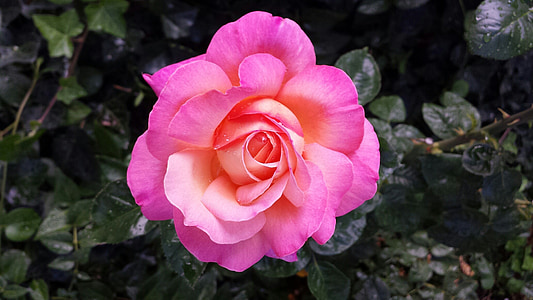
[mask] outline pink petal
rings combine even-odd
[[[365,119],[364,128],[364,137],[359,148],[350,156],[353,166],[353,183],[351,189],[345,195],[336,211],[336,216],[341,216],[351,211],[359,206],[365,201],[373,197],[377,190],[377,181],[379,178],[379,167],[380,161],[379,144],[377,136],[372,126],[369,121]]]
[[[127,183],[137,204],[141,206],[141,210],[145,217],[151,220],[167,220],[172,218],[172,213],[173,207],[167,199],[164,191],[163,180],[166,170],[166,163],[162,162],[154,157],[148,150],[146,143],[146,133],[139,137],[133,148],[131,159],[127,172]]]
[[[296,207],[287,200],[282,198],[275,203],[271,208],[265,211],[267,219],[262,231],[264,233],[276,256],[283,257],[294,253],[301,248],[308,238],[318,230],[322,222],[327,205],[327,190],[319,168],[308,161],[308,169],[312,179],[310,186],[305,195],[305,200],[302,206]]]
[[[283,132],[279,128],[272,123],[271,120],[259,115],[248,115],[235,119],[226,118],[215,133],[215,137],[213,145],[213,148],[218,149],[222,148],[229,144],[254,132],[260,131]]]
[[[160,93],[159,98],[150,114],[148,132],[146,139],[150,152],[157,158],[161,160],[166,160],[169,155],[183,148],[183,144],[168,135],[168,127],[171,121],[174,116],[185,102],[196,95],[200,95],[212,90],[216,93],[225,92],[231,85],[225,73],[216,65],[207,61],[197,60],[181,66],[176,69],[169,78],[165,87]]]
[[[182,214],[178,209],[174,209],[174,223],[179,240],[188,250],[200,260],[206,262],[214,262],[230,270],[240,272],[245,270],[260,260],[270,248],[263,236],[262,231],[248,239],[232,244],[219,244],[212,241],[207,234],[195,227],[191,227],[183,225],[184,218]]]
[[[259,214],[252,219],[240,222],[228,222],[215,217],[202,203],[202,199],[213,178],[211,172],[212,165],[215,155],[214,151],[194,150],[186,150],[173,154],[169,158],[167,172],[164,179],[165,193],[170,202],[184,214],[184,220],[183,224],[187,226],[194,226],[205,232],[213,242],[220,244],[233,244],[250,238],[260,231],[265,222],[265,215]]]
[[[297,252],[294,253],[283,257],[279,257],[270,249],[265,255],[272,258],[281,259],[287,262],[294,262],[298,260]]]
[[[227,176],[222,176],[217,178],[210,184],[203,197],[202,202],[209,211],[218,218],[222,220],[236,222],[251,220],[270,207],[280,198],[287,181],[288,176],[284,176],[275,181],[265,192],[252,202],[247,205],[242,205],[237,201],[236,194],[236,187]],[[241,226],[249,226],[244,221]]]
[[[277,100],[289,108],[297,117],[303,129],[306,143],[317,143],[327,148],[345,153],[351,153],[358,148],[363,136],[364,110],[357,102],[357,93],[352,81],[342,70],[329,66],[313,66],[302,71],[285,84],[278,95]]]
[[[310,40],[294,21],[277,17],[265,12],[252,12],[233,22],[225,25],[216,32],[207,50],[206,59],[219,65],[229,76],[233,85],[239,85],[238,66],[247,56],[258,53],[268,53],[281,60],[287,67],[287,77],[290,78],[308,66],[314,65],[316,60],[313,46]]]
[[[284,78],[286,71],[285,65],[278,58],[266,53],[259,53],[257,54],[253,54],[243,59],[242,63],[240,63],[239,70],[240,85],[246,87],[257,87],[255,96],[274,97],[278,93]]]
[[[289,164],[289,173],[290,177],[285,190],[284,195],[294,206],[299,207],[303,205],[306,198],[306,194],[312,184],[313,176],[309,170],[307,164],[299,153],[295,153],[293,152],[295,156],[297,161],[296,165]],[[293,150],[289,150],[286,150],[287,152]]]
[[[199,60],[205,60],[205,54],[204,54],[194,57],[188,59],[165,67],[159,70],[152,75],[147,74],[143,74],[143,77],[147,83],[151,86],[155,93],[158,98],[160,93],[166,84],[168,80],[174,71],[178,68],[186,64]]]
[[[335,230],[336,222],[335,211],[331,207],[327,207],[324,217],[319,229],[312,235],[313,239],[319,244],[322,245],[326,243],[333,235]]]

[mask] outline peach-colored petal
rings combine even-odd
[[[174,208],[174,223],[178,238],[183,245],[194,255],[200,260],[206,262],[214,262],[230,270],[240,272],[245,270],[260,260],[270,248],[263,236],[262,232],[259,232],[250,238],[233,244],[219,244],[212,241],[207,234],[195,227],[184,226],[183,222],[184,218],[180,210]]]
[[[286,199],[282,198],[275,203],[272,207],[265,211],[267,219],[262,231],[271,246],[274,253],[279,257],[283,257],[294,253],[301,248],[308,238],[318,230],[322,222],[327,205],[327,190],[319,168],[308,161],[307,169],[311,175],[312,181],[309,188],[305,194],[305,200],[302,206],[296,207]]]
[[[150,220],[167,220],[172,218],[172,211],[173,207],[167,199],[164,191],[163,180],[166,170],[166,163],[155,158],[148,150],[146,143],[146,133],[139,137],[133,148],[131,159],[127,172],[127,182],[129,187],[136,202],[141,208],[142,213]]]
[[[365,119],[364,128],[364,137],[359,148],[350,156],[353,166],[353,183],[351,188],[344,196],[336,212],[336,216],[341,216],[351,211],[359,206],[365,201],[372,198],[376,192],[377,188],[377,181],[379,178],[379,166],[380,162],[379,143],[377,136],[372,126],[369,121]]]
[[[233,22],[227,24],[220,28],[214,36],[207,50],[206,59],[219,65],[228,75],[235,86],[239,83],[238,66],[245,57],[257,53],[268,53],[281,60],[287,67],[287,77],[290,78],[308,66],[314,65],[316,60],[313,46],[310,40],[294,21],[273,16],[265,12],[252,12]]]
[[[159,70],[152,75],[148,74],[143,74],[143,77],[147,83],[151,86],[151,87],[159,98],[160,93],[168,81],[173,72],[178,68],[186,64],[199,60],[205,60],[205,54],[203,54],[198,56],[194,57],[188,59],[165,67]]]
[[[288,176],[286,175],[273,182],[272,184],[264,193],[247,205],[243,205],[238,202],[236,196],[236,187],[227,176],[221,176],[217,178],[210,184],[203,197],[202,202],[213,215],[222,220],[234,222],[238,222],[250,220],[273,205],[281,196],[287,181]],[[247,226],[245,221],[242,226]]]
[[[297,207],[299,207],[303,205],[306,198],[306,192],[310,188],[312,180],[312,175],[308,169],[307,165],[302,157],[299,153],[294,153],[294,150],[289,150],[285,149],[286,152],[290,152],[295,155],[297,163],[293,164],[289,163],[289,174],[290,176],[285,190],[284,195],[291,203]]]
[[[342,70],[329,66],[313,66],[302,71],[286,83],[281,90],[276,99],[289,108],[296,116],[302,126],[306,143],[318,143],[327,148],[348,154],[358,148],[363,136],[364,109],[357,103],[357,93],[352,81]]]
[[[205,93],[212,90],[216,93],[224,93],[231,85],[226,75],[219,67],[212,63],[202,60],[198,60],[183,65],[177,68],[168,79],[167,83],[159,95],[159,98],[150,114],[147,138],[147,144],[150,151],[155,157],[161,160],[166,160],[169,155],[183,148],[183,144],[168,135],[168,127],[173,117],[184,103],[191,98]]]
[[[202,202],[203,197],[210,184],[214,179],[211,173],[212,161],[215,156],[214,151],[204,150],[186,150],[173,154],[169,158],[167,170],[164,180],[165,193],[169,201],[184,214],[184,226],[194,226],[205,232],[213,242],[221,244],[233,244],[250,238],[260,231],[265,222],[265,216],[261,213],[249,220],[240,222],[232,222],[224,221],[216,217],[206,208]]]
[[[242,138],[254,132],[260,131],[283,132],[267,118],[260,115],[247,115],[236,119],[232,119],[226,118],[215,132],[215,137],[213,145],[213,148],[217,150],[226,146],[234,141]]]

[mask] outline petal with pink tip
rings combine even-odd
[[[168,127],[173,118],[184,103],[191,98],[213,90],[217,93],[225,92],[231,85],[226,75],[219,67],[212,63],[205,61],[199,60],[181,66],[175,70],[169,78],[165,87],[160,93],[159,98],[150,114],[147,138],[147,144],[151,153],[157,158],[161,160],[166,160],[169,155],[182,149],[180,142],[168,135]]]
[[[287,181],[288,176],[283,176],[274,182],[265,192],[252,202],[246,205],[239,204],[236,197],[236,187],[227,176],[220,176],[211,183],[202,198],[202,202],[209,211],[218,218],[225,221],[238,222],[250,220],[257,217],[256,216],[270,207],[280,198]],[[242,226],[248,226],[245,221]]]
[[[282,88],[276,99],[290,109],[297,117],[303,129],[306,143],[318,143],[327,148],[348,154],[358,148],[363,136],[363,131],[357,128],[363,128],[364,118],[364,110],[357,102],[357,93],[352,81],[342,70],[329,66],[313,66],[302,71],[286,83]]]
[[[127,172],[127,183],[137,204],[141,206],[141,210],[145,217],[151,220],[167,220],[172,218],[172,213],[173,207],[167,199],[164,191],[163,180],[166,170],[166,163],[155,158],[148,150],[146,143],[146,133],[139,137],[133,148],[131,159]]]
[[[379,166],[380,162],[379,143],[377,136],[372,126],[369,121],[365,119],[364,128],[364,137],[359,148],[350,156],[353,166],[353,183],[351,188],[345,195],[336,211],[336,216],[341,216],[351,211],[359,206],[365,201],[372,198],[375,194],[377,189],[377,181],[379,178]]]
[[[232,222],[224,221],[216,217],[206,208],[202,202],[202,198],[206,192],[213,178],[211,174],[212,161],[215,156],[214,151],[196,150],[186,150],[173,154],[169,158],[167,170],[164,180],[165,193],[170,202],[184,214],[184,220],[183,224],[186,226],[194,226],[205,232],[213,242],[221,244],[233,244],[250,238],[262,229],[265,222],[265,216],[262,214],[258,214],[253,218],[249,220],[240,222]]]
[[[186,60],[173,64],[167,66],[162,68],[152,75],[148,74],[143,74],[143,77],[147,83],[151,86],[151,87],[159,98],[160,93],[166,84],[168,80],[174,71],[178,68],[186,64],[199,60],[205,60],[205,54],[203,54],[198,56],[190,58]]]
[[[327,206],[327,190],[319,168],[312,163],[307,162],[307,167],[312,179],[310,186],[305,195],[305,200],[302,206],[296,207],[286,199],[282,198],[275,203],[272,207],[265,211],[267,219],[262,231],[265,235],[275,254],[279,257],[283,257],[294,253],[301,248],[308,238],[318,230],[322,222]]]
[[[219,244],[212,241],[206,233],[195,227],[191,227],[183,225],[184,218],[180,210],[174,208],[174,223],[178,238],[183,245],[196,257],[200,260],[206,262],[214,262],[230,270],[238,272],[244,271],[260,260],[270,248],[261,231],[246,240],[231,244]]]
[[[287,77],[290,78],[308,66],[315,65],[316,58],[312,43],[296,22],[289,19],[284,19],[280,17],[274,17],[270,14],[265,12],[252,12],[233,22],[227,24],[220,28],[214,36],[207,50],[206,60],[216,63],[227,73],[234,85],[239,85],[238,66],[247,56],[258,53],[267,53],[281,60],[287,66]]]

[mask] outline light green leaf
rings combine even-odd
[[[347,299],[350,291],[350,282],[349,278],[332,264],[328,262],[320,261],[313,261],[308,267],[308,286],[312,294],[319,300],[327,300],[325,299],[340,300]]]
[[[523,54],[533,48],[533,14],[533,10],[524,0],[489,0],[482,2],[474,12],[467,16],[465,23],[465,38],[470,52],[483,57],[504,60]]]
[[[373,101],[369,106],[369,110],[375,115],[384,120],[388,122],[403,122],[406,117],[406,112],[404,104],[402,99],[398,96],[394,95],[395,96],[389,96],[381,97]]]
[[[368,48],[359,49],[351,51],[343,55],[336,61],[335,66],[345,71],[350,77],[356,86],[358,93],[358,100],[359,104],[364,105],[369,102],[372,101],[379,92],[381,88],[381,76],[379,68],[372,55],[368,53]]]
[[[89,29],[96,31],[103,31],[118,37],[121,38],[125,38],[126,32],[126,23],[123,15],[126,11],[129,5],[128,1],[120,0],[101,0],[97,3],[90,3],[85,9]]]
[[[35,232],[39,226],[41,219],[39,215],[31,208],[16,208],[8,213],[4,218],[6,219],[1,222],[6,224],[5,233],[7,238],[13,241],[18,242],[26,240],[30,238]]]
[[[81,34],[83,31],[83,25],[80,21],[74,9],[70,9],[59,16],[49,15],[33,15],[32,17],[35,24],[43,36],[48,42],[48,49],[51,57],[55,57],[66,56],[70,58],[73,53],[73,44],[70,38]]]
[[[77,83],[76,77],[72,76],[67,78],[61,78],[59,81],[61,88],[57,95],[57,99],[67,105],[69,105],[75,100],[82,97],[86,96],[88,94],[82,86]]]

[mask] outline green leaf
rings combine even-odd
[[[364,105],[369,102],[372,101],[379,92],[381,88],[381,76],[379,68],[372,55],[368,53],[368,48],[359,49],[351,51],[343,55],[336,61],[335,66],[345,71],[350,77],[356,86],[358,93],[358,100],[359,104]]]
[[[108,129],[96,122],[93,124],[94,130],[94,135],[96,139],[96,142],[98,146],[99,152],[104,155],[116,158],[122,158],[122,148],[121,144],[122,144],[121,138],[114,134]]]
[[[86,225],[90,222],[91,218],[91,213],[93,205],[93,201],[89,200],[81,200],[83,201],[78,201],[71,206],[70,207],[67,213],[67,223],[78,227],[82,227]]]
[[[8,213],[4,218],[6,219],[1,222],[6,224],[5,233],[7,238],[13,241],[18,242],[26,240],[30,238],[36,231],[41,221],[40,217],[33,209],[29,208],[16,208]]]
[[[73,101],[69,106],[67,112],[65,123],[68,125],[70,125],[78,123],[87,117],[91,112],[91,108],[90,108],[82,102],[77,100],[73,100]]]
[[[511,206],[514,202],[514,197],[521,185],[522,181],[522,177],[521,173],[515,170],[505,168],[498,172],[484,178],[482,189],[482,194],[484,198],[488,203],[500,206]]]
[[[324,245],[320,245],[313,240],[309,242],[311,249],[316,253],[323,255],[335,255],[343,252],[354,244],[361,236],[366,225],[366,220],[365,216],[360,214],[357,210],[355,210],[341,217],[337,218],[336,222],[335,231],[332,237]]]
[[[63,271],[69,271],[73,269],[75,265],[75,261],[67,257],[58,257],[48,264],[49,269],[50,268],[55,269]]]
[[[82,86],[78,84],[75,75],[67,78],[60,78],[59,82],[62,89],[57,93],[57,99],[67,105],[70,105],[73,101],[77,99],[89,95]]]
[[[102,31],[111,34],[120,38],[125,38],[126,32],[126,23],[123,15],[126,11],[129,5],[128,1],[120,0],[101,0],[97,3],[91,3],[85,7],[85,12],[87,16],[87,21],[89,29],[95,31]]]
[[[460,132],[467,132],[480,126],[479,118],[479,112],[473,106],[463,105],[454,105],[443,107],[429,103],[424,103],[422,109],[423,118],[435,135],[442,139],[450,138],[459,135]]]
[[[55,4],[62,5],[72,3],[73,0],[47,0]]]
[[[40,40],[33,40],[25,43],[20,46],[0,46],[0,68],[13,63],[33,63],[37,59],[37,55],[39,48],[40,44]]]
[[[147,220],[142,214],[139,207],[135,202],[127,185],[125,180],[119,180],[108,184],[101,190],[95,198],[92,213],[92,217],[95,223],[93,227],[84,229],[80,234],[80,242],[82,245],[89,246],[101,243],[118,243],[128,239],[143,235],[154,228],[155,224]]]
[[[194,286],[194,285],[206,268],[207,264],[198,260],[180,243],[176,233],[173,221],[166,221],[164,222],[160,222],[161,240],[162,248],[168,263],[172,270],[173,270],[179,275],[185,278],[188,282],[190,286]]]
[[[15,107],[19,106],[31,84],[31,79],[25,75],[13,70],[9,69],[3,69],[0,75],[0,98],[8,104]]]
[[[319,300],[329,299],[340,300],[347,299],[350,291],[350,282],[349,278],[332,264],[324,261],[315,261],[308,266],[308,286],[312,294]]]
[[[306,267],[309,262],[311,258],[306,248],[302,248],[297,252],[298,260],[294,262],[287,262],[281,259],[272,258],[268,257],[264,257],[257,263],[253,266],[254,270],[262,276],[277,278],[282,278],[289,277],[297,273]]]
[[[66,231],[60,231],[58,232],[50,233],[40,238],[41,243],[48,249],[54,253],[61,255],[70,253],[73,249],[73,237],[71,233]]]
[[[484,240],[484,233],[487,229],[488,217],[477,210],[469,209],[458,209],[449,211],[444,214],[442,223],[430,228],[428,231],[431,237],[437,241],[451,247],[459,248],[464,251],[483,251],[487,249],[492,245]]]
[[[32,280],[29,290],[30,295],[33,300],[48,300],[49,298],[49,291],[48,286],[44,280],[42,279],[38,279],[36,280]]]
[[[533,11],[525,1],[521,0],[489,0],[481,3],[474,12],[467,16],[465,23],[465,38],[470,52],[483,57],[504,60],[523,54],[533,48],[533,35],[529,34],[533,31]]]
[[[416,260],[414,264],[410,267],[408,278],[410,282],[415,282],[422,283],[426,282],[430,280],[433,274],[433,272],[428,263],[426,260]]]
[[[36,240],[40,240],[45,238],[58,232],[62,232],[69,231],[71,227],[67,222],[66,216],[67,212],[64,210],[56,209],[52,209],[39,227],[39,229],[35,237]]]
[[[394,95],[395,96],[387,96],[381,97],[373,101],[369,106],[369,110],[375,115],[384,120],[388,122],[401,122],[405,121],[406,115],[405,107],[402,99],[398,96]]]
[[[469,85],[467,81],[463,80],[458,80],[454,82],[451,89],[451,92],[461,97],[466,97],[468,93],[469,89]]]
[[[388,10],[391,6],[391,1],[389,0],[362,0],[357,8],[357,12],[362,14],[371,15],[376,15],[384,12]]]
[[[31,261],[25,252],[18,250],[12,249],[3,253],[0,257],[0,276],[4,278],[9,281],[19,284],[26,280],[26,273]]]
[[[48,43],[48,48],[50,56],[55,57],[65,56],[69,58],[73,55],[73,45],[71,38],[83,33],[83,24],[80,22],[76,12],[74,9],[70,9],[59,16],[49,15],[32,15],[34,23]]]
[[[16,299],[25,295],[28,291],[28,289],[24,287],[17,285],[13,284],[10,284],[4,288],[1,295],[6,299]]]
[[[476,276],[480,277],[480,282],[483,289],[488,290],[492,288],[495,282],[495,273],[494,269],[493,264],[488,261],[483,255],[476,255],[474,267]]]
[[[80,199],[80,192],[77,184],[71,179],[67,176],[57,167],[55,171],[54,196],[54,201],[56,205],[62,206],[69,205],[76,202]]]
[[[77,286],[80,293],[80,300],[102,300],[113,299],[113,292],[108,286],[103,283],[99,281],[93,281],[85,283],[78,283]]]
[[[23,137],[17,134],[13,134],[3,138],[0,142],[0,160],[8,161],[12,161],[16,159],[28,151],[31,147],[35,141],[37,141],[44,132],[44,130],[38,130],[35,134],[31,136],[27,136]]]
[[[362,287],[353,298],[355,300],[365,300],[369,299],[378,300],[386,300],[390,299],[390,293],[387,286],[380,278],[372,276],[364,282]]]

